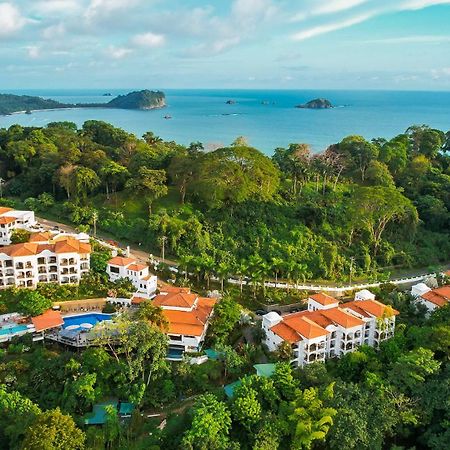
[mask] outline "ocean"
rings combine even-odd
[[[208,148],[230,144],[237,136],[244,136],[251,145],[270,155],[278,147],[284,147],[291,143],[309,143],[315,152],[319,152],[348,135],[357,134],[369,139],[380,137],[390,138],[405,131],[410,125],[423,124],[446,131],[450,130],[450,92],[422,91],[365,91],[321,90],[218,90],[162,89],[166,94],[167,108],[147,111],[93,108],[33,112],[31,115],[19,114],[0,116],[0,129],[16,123],[26,126],[43,126],[52,121],[72,121],[81,126],[84,121],[92,119],[105,121],[141,136],[145,131],[152,131],[166,140],[173,140],[183,145],[198,140]],[[66,103],[108,102],[112,97],[102,96],[108,92],[114,96],[127,93],[133,89],[46,90],[46,89],[1,91],[21,95],[36,95]],[[325,110],[298,109],[294,106],[319,97],[329,99],[336,108]],[[227,100],[233,100],[233,104],[227,104]],[[172,119],[164,119],[167,114]]]

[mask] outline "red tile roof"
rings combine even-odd
[[[0,217],[0,224],[7,224],[12,223],[16,221],[16,218],[12,217]]]
[[[108,263],[110,265],[122,266],[125,267],[131,264],[137,263],[136,262],[136,260],[128,257],[124,257],[116,256],[109,260]]]
[[[283,339],[283,340],[293,344],[303,340],[301,336],[292,328],[288,325],[282,321],[276,325],[270,328],[271,331]]]
[[[71,253],[86,254],[91,253],[91,244],[81,242],[76,239],[72,238],[66,238],[68,239],[59,241],[54,244],[54,249],[55,253]]]
[[[318,303],[324,306],[335,304],[339,302],[338,300],[326,294],[321,292],[321,293],[314,294],[309,297]]]
[[[60,311],[48,310],[40,315],[36,316],[31,319],[34,326],[37,332],[38,332],[53,328],[63,325],[63,321]]]
[[[131,302],[132,304],[137,305],[138,305],[148,300],[147,298],[137,296],[133,296]]]
[[[149,266],[147,266],[143,264],[132,264],[126,268],[129,270],[137,272],[141,271],[148,267]]]
[[[162,292],[169,293],[190,293],[190,289],[187,287],[183,287],[175,286],[167,284],[168,285],[165,285]]]
[[[14,211],[13,210],[12,208],[4,207],[0,207],[0,215],[10,211]]]
[[[69,238],[69,239],[52,244],[39,244],[36,242],[30,242],[22,243],[6,246],[0,249],[0,252],[12,257],[21,256],[28,256],[40,254],[45,250],[48,250],[55,253],[73,253],[84,254],[91,253],[91,248],[90,244],[83,243],[75,239]]]
[[[398,315],[399,313],[398,311],[376,300],[358,300],[354,301],[348,302],[340,306],[343,308],[347,308],[359,313],[362,309],[366,315],[366,317],[371,317],[369,316],[380,318],[385,314],[387,308],[391,308],[393,315]]]
[[[51,238],[51,234],[48,232],[35,232],[37,233],[33,233],[30,235],[29,242],[48,242]]]
[[[289,315],[284,317],[283,321],[292,328],[296,331],[303,337],[309,339],[318,338],[316,337],[326,336],[329,332],[314,322],[306,316],[294,317],[290,317]]]
[[[450,285],[446,286],[443,286],[425,293],[420,297],[440,307],[444,306],[450,302]]]
[[[198,298],[197,294],[191,293],[178,293],[174,292],[172,293],[164,294],[160,294],[155,297],[153,301],[155,305],[163,307],[167,307],[192,308]]]
[[[207,322],[212,313],[215,302],[213,299],[199,298],[196,309],[195,307],[192,311],[180,311],[167,309],[163,309],[163,313],[167,320],[169,325],[168,329],[168,333],[180,335],[187,335],[200,336],[204,333]]]

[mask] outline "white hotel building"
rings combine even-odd
[[[308,310],[287,315],[282,317],[273,311],[263,316],[262,327],[266,334],[265,342],[270,351],[276,351],[282,342],[287,342],[292,346],[294,358],[291,363],[297,366],[302,366],[317,361],[324,361],[328,358],[337,357],[356,350],[360,345],[367,345],[377,347],[382,341],[394,336],[396,310],[377,301],[369,291],[362,291],[354,296],[356,300],[339,305],[339,301],[323,293],[315,294],[308,298]]]
[[[88,243],[82,242],[72,237],[62,237],[57,240],[45,239],[46,233],[38,233],[35,240],[30,242],[0,247],[0,289],[15,287],[27,287],[34,288],[39,283],[78,284],[82,276],[89,271],[91,247]]]
[[[11,238],[13,230],[18,229],[32,230],[32,228],[36,226],[36,222],[35,217],[33,211],[20,211],[5,207],[0,207],[0,245],[11,245]]]
[[[155,295],[157,288],[157,277],[149,273],[149,267],[146,265],[138,263],[134,258],[116,256],[107,262],[107,271],[110,281],[115,281],[122,278],[128,279],[133,285],[136,290],[136,295],[146,298],[149,298]]]

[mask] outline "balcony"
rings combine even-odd
[[[54,274],[51,274],[49,278],[49,281],[52,282],[57,282],[58,280],[58,276]]]
[[[13,262],[10,260],[8,260],[4,262],[4,266],[7,268],[13,267]]]
[[[50,264],[55,264],[57,262],[56,257],[48,257],[47,259],[47,263]]]
[[[46,267],[39,267],[38,269],[38,273],[41,274],[47,273],[47,271]]]
[[[38,279],[40,283],[41,282],[48,282],[48,277],[46,276],[40,275]]]
[[[317,351],[322,350],[325,348],[325,343],[321,342],[321,343],[314,344],[310,344],[306,349],[306,351],[313,352]]]
[[[15,268],[19,270],[24,269],[24,264],[22,263],[16,263],[16,264]]]
[[[89,264],[87,263],[82,263],[81,266],[81,270],[89,270]]]
[[[49,270],[47,271],[51,273],[56,273],[57,271],[57,266],[50,266]]]
[[[38,261],[38,265],[42,265],[46,264],[45,258],[41,257],[39,259],[38,257],[37,263]]]

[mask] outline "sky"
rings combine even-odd
[[[59,88],[152,88],[367,89],[450,90],[450,0],[214,0],[204,1],[182,0],[0,0],[0,85],[2,89]]]

